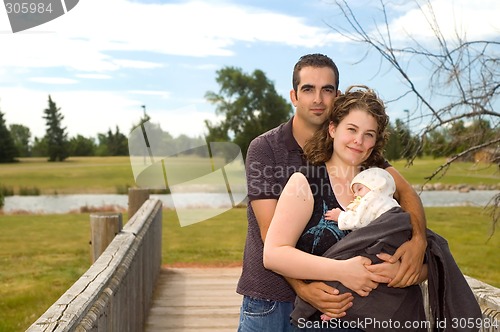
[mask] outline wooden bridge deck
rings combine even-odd
[[[229,331],[234,332],[237,328],[242,297],[235,292],[237,282],[241,272],[241,267],[234,268],[166,268],[162,269],[155,291],[151,308],[145,324],[145,332],[174,331],[215,331],[222,332]]]

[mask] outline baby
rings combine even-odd
[[[337,220],[339,229],[346,230],[354,230],[365,226],[385,212],[394,207],[400,206],[393,197],[396,188],[394,180],[390,174],[383,169],[374,167],[365,170],[356,175],[351,182],[351,188],[356,198],[347,206],[345,212],[338,208],[330,210],[325,213],[325,220]]]

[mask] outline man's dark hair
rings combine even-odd
[[[303,55],[295,65],[293,70],[292,85],[296,94],[297,92],[298,86],[300,83],[300,78],[299,74],[301,69],[305,67],[318,67],[316,68],[328,67],[332,69],[335,75],[336,82],[336,88],[338,91],[339,83],[339,71],[336,65],[331,58],[322,54],[317,53],[311,54]]]

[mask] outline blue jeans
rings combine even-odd
[[[362,331],[357,329],[309,329],[303,328],[301,329],[293,325],[290,321],[290,315],[293,310],[293,302],[283,302],[252,298],[244,295],[241,308],[240,309],[240,321],[239,323],[238,332],[295,332],[306,331],[310,332],[337,331]]]
[[[240,309],[240,321],[239,323],[238,332],[290,332],[301,331],[297,328],[290,322],[290,315],[293,309],[293,302],[283,302],[259,299],[244,296],[241,308]]]

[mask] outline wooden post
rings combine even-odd
[[[90,214],[91,243],[91,259],[92,265],[96,260],[102,254],[114,238],[122,229],[122,214],[113,212],[111,213],[94,213]]]
[[[128,191],[128,220],[130,220],[135,213],[140,209],[144,202],[146,202],[149,198],[149,189],[137,188],[129,188]]]

